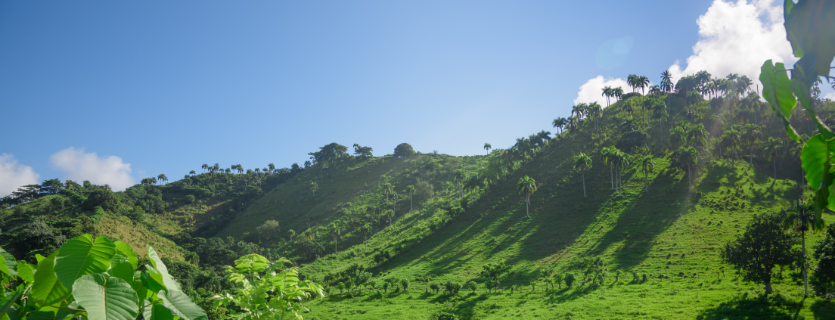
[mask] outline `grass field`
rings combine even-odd
[[[221,235],[240,235],[271,219],[280,221],[283,229],[306,230],[309,217],[312,225],[306,234],[324,245],[327,255],[301,266],[304,275],[318,281],[353,264],[365,265],[377,281],[391,277],[406,278],[412,283],[407,292],[366,288],[352,295],[332,287],[329,296],[309,302],[311,310],[305,319],[427,319],[434,311],[446,310],[461,319],[818,319],[835,319],[835,303],[813,296],[803,299],[802,276],[794,269],[779,269],[772,295],[765,295],[763,285],[742,281],[736,270],[720,262],[721,247],[737,237],[755,214],[776,212],[801,196],[798,167],[780,163],[776,182],[773,177],[771,163],[756,158],[752,167],[741,154],[732,166],[705,151],[692,176],[693,190],[689,193],[687,170],[672,165],[670,151],[654,142],[647,151],[654,156],[655,168],[646,176],[634,163],[623,172],[623,194],[612,189],[612,173],[599,156],[601,148],[616,143],[621,114],[606,108],[598,133],[589,124],[574,137],[564,132],[488,190],[478,189],[475,203],[464,212],[453,213],[459,200],[457,190],[445,190],[443,182],[452,180],[452,170],[460,168],[474,172],[488,163],[484,156],[462,158],[426,155],[410,159],[378,158],[371,162],[351,161],[325,172],[309,170],[271,191],[239,216]],[[380,180],[392,181],[399,190],[421,178],[432,183],[437,193],[434,198],[416,201],[414,212],[409,212],[408,200],[398,201],[396,218],[391,226],[376,224],[366,250],[355,220],[374,217],[357,213],[384,203]],[[545,290],[545,283],[530,284],[545,266],[579,275],[574,287]],[[610,271],[603,285],[582,284],[577,266],[584,259],[601,257]],[[513,266],[510,275],[501,283],[499,292],[488,293],[479,274],[485,264],[501,261]],[[462,291],[456,296],[429,291],[429,284],[475,280],[480,286],[475,292]],[[526,217],[523,196],[516,191],[516,180],[526,175],[536,179],[538,191],[531,196],[531,217]],[[593,157],[593,167],[585,175],[587,198],[583,196],[581,174],[572,168],[572,157],[582,151]],[[335,251],[329,226],[341,222],[344,226]],[[809,253],[822,238],[821,234],[806,234]],[[382,252],[397,252],[391,259],[378,263],[373,257]],[[293,244],[281,239],[279,243],[292,258]],[[314,197],[307,186],[315,180],[320,188]],[[824,214],[826,223],[834,221],[832,215]],[[630,272],[636,272],[640,279],[634,282]],[[616,282],[615,271],[623,272]]]

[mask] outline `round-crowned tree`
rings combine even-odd
[[[413,156],[415,152],[411,145],[407,143],[401,143],[395,148],[394,152],[394,156],[400,158],[405,158]]]

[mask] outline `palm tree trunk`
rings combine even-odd
[[[688,164],[688,185],[689,183],[688,191],[691,192],[692,192],[692,180],[690,164]]]
[[[585,184],[584,173],[582,174],[583,186],[584,198],[586,198],[586,191]]]
[[[802,242],[803,262],[803,271],[804,285],[805,293],[804,297],[808,297],[808,285],[807,281],[806,260],[805,239],[805,231],[801,231],[802,237]]]
[[[774,177],[775,181],[777,180],[776,177],[776,155],[772,155],[773,159],[774,171]]]
[[[611,180],[612,190],[614,190],[614,179],[613,168],[613,164],[610,164],[610,172]]]
[[[530,194],[528,193],[526,197],[526,216],[529,217],[529,200]]]

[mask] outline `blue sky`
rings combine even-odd
[[[390,154],[401,141],[410,143],[419,151],[459,155],[482,154],[485,141],[498,148],[512,145],[516,138],[550,128],[551,119],[567,115],[581,87],[595,77],[624,78],[631,73],[644,74],[654,81],[678,59],[684,72],[695,45],[703,40],[697,20],[711,9],[734,11],[711,1],[404,1],[179,1],[76,1],[0,1],[0,107],[3,111],[0,148],[0,197],[27,180],[57,178],[109,183],[119,189],[148,176],[163,173],[177,179],[204,163],[241,164],[246,168],[262,167],[271,162],[282,168],[308,159],[307,153],[331,142],[372,146],[376,155]],[[717,19],[737,20],[717,13]],[[754,9],[770,7],[769,0]],[[712,58],[703,57],[710,70]],[[756,18],[767,19],[761,9]]]

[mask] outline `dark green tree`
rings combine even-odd
[[[797,260],[801,253],[792,247],[797,243],[797,238],[783,231],[783,221],[780,216],[773,214],[756,215],[747,226],[745,232],[735,240],[726,244],[721,253],[723,261],[732,265],[741,271],[744,280],[764,284],[766,293],[773,292],[771,283],[774,267],[779,265],[786,266]]]
[[[407,158],[412,156],[416,153],[415,152],[411,145],[407,143],[402,143],[395,147],[394,153],[393,155],[398,158]]]

